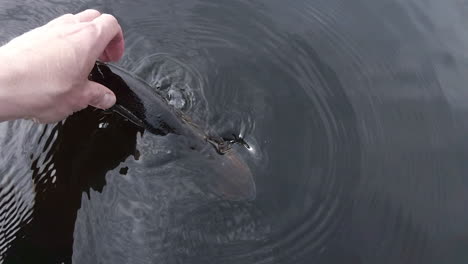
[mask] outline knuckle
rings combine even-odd
[[[117,19],[112,15],[108,14],[103,14],[101,15],[105,21],[111,25],[117,25],[118,23]]]
[[[89,105],[97,107],[100,103],[101,102],[100,97],[96,96],[92,98],[88,103]]]
[[[61,16],[61,20],[65,22],[77,22],[77,21],[76,17],[72,14],[70,13],[66,13],[68,14],[65,14]]]
[[[99,35],[100,31],[98,27],[95,23],[86,23],[84,30],[86,31],[86,33],[93,37],[95,37]]]
[[[94,9],[90,9],[92,8],[88,9],[87,9],[84,11],[82,12],[87,12],[91,13],[100,14],[100,12],[98,10]]]
[[[78,96],[74,98],[73,99],[69,104],[70,108],[71,108],[70,111],[75,112],[85,108],[88,106],[88,102],[86,97],[82,96]]]
[[[82,101],[86,102],[86,105],[94,105],[100,102],[100,94],[98,89],[92,89],[91,87],[87,89],[86,90],[83,100]]]
[[[93,13],[97,16],[101,15],[101,12],[97,11],[99,10],[92,9],[88,9],[87,12]]]
[[[74,109],[73,108],[73,112],[75,112],[83,109],[87,107],[88,106],[88,102],[84,100],[79,100]]]

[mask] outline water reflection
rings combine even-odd
[[[59,123],[49,130],[46,125],[36,145],[44,143],[42,151],[37,157],[31,154],[32,179],[35,187],[35,200],[31,221],[20,229],[5,256],[5,263],[53,263],[70,262],[72,253],[73,233],[77,210],[80,208],[82,193],[89,193],[91,189],[101,192],[105,184],[105,178],[106,172],[115,168],[131,155],[136,156],[136,139],[139,128],[115,115],[108,116],[93,109],[89,108],[68,118],[64,123]]]
[[[50,203],[74,216],[63,225],[72,234],[62,238],[68,245],[62,256],[78,263],[466,263],[468,256],[463,249],[467,242],[467,172],[467,120],[468,77],[466,19],[467,3],[458,0],[360,1],[327,0],[286,2],[281,0],[230,1],[226,0],[51,1],[41,0],[21,3],[6,0],[0,4],[0,37],[4,40],[64,12],[75,12],[86,7],[96,7],[116,15],[124,28],[128,48],[120,66],[142,78],[208,131],[242,134],[254,151],[238,150],[251,169],[258,190],[255,201],[229,201],[218,196],[209,185],[210,173],[192,156],[180,156],[180,146],[184,144],[173,137],[123,135],[120,129],[114,131],[140,151],[139,159],[107,153],[123,164],[109,163],[106,176],[96,177],[81,165],[71,172],[72,160],[61,160],[74,180],[85,195],[75,192],[69,208],[62,200]],[[1,126],[1,172],[5,174],[1,193],[15,193],[7,196],[10,206],[5,207],[3,227],[9,230],[1,241],[13,247],[1,246],[8,256],[25,255],[20,244],[40,248],[46,240],[38,230],[54,230],[46,223],[58,223],[32,208],[44,208],[46,193],[37,192],[28,178],[47,187],[59,182],[57,167],[47,167],[53,156],[42,153],[43,148],[61,148],[45,140],[55,133],[58,140],[66,123],[57,127],[56,132],[50,126],[40,142],[41,127],[25,122],[12,122]],[[35,236],[34,242],[8,242],[22,227]],[[93,164],[92,170],[104,170],[99,161],[76,150],[76,156],[82,164]],[[36,161],[34,178],[29,169],[31,152]],[[54,219],[67,215],[50,209]],[[83,132],[88,144],[100,144]],[[108,183],[101,190],[95,180]],[[22,223],[10,229],[11,223]]]

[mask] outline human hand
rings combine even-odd
[[[43,123],[48,123],[60,121],[75,112],[85,108],[89,105],[105,110],[115,104],[116,99],[113,92],[100,84],[88,80],[88,76],[98,58],[102,61],[117,61],[122,57],[124,49],[124,41],[121,27],[113,16],[101,13],[95,10],[87,10],[75,15],[69,14],[59,17],[12,40],[0,48],[0,121],[23,118],[30,119]]]

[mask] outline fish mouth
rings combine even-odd
[[[247,164],[241,157],[237,151],[231,150],[223,155],[219,155],[210,147],[210,154],[204,153],[198,153],[194,152],[186,153],[188,156],[184,159],[190,160],[188,164],[193,170],[198,171],[204,177],[197,177],[194,179],[197,186],[208,193],[214,195],[220,199],[235,201],[255,200],[256,196],[256,186],[252,172]]]
[[[252,200],[256,198],[256,187],[251,170],[241,157],[235,151],[231,151],[223,155],[221,163],[217,163],[214,167],[218,174],[218,175],[222,175],[216,183],[216,190],[224,195],[223,196],[231,200]]]
[[[184,151],[179,152],[184,160],[188,161],[188,165],[196,171],[199,171],[203,177],[197,177],[195,180],[196,185],[219,198],[234,201],[239,201],[254,200],[256,197],[256,186],[253,174],[250,168],[241,154],[242,146],[238,144],[233,146],[221,155],[215,147],[214,147],[204,139],[195,135],[191,137],[187,136],[178,136],[178,140],[175,144],[176,147],[182,149],[186,146],[191,146]]]

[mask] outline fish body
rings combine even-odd
[[[112,109],[133,123],[154,134],[163,136],[170,134],[179,135],[181,139],[190,150],[200,153],[204,158],[199,160],[220,176],[213,184],[223,196],[233,199],[251,199],[255,197],[256,191],[251,170],[245,162],[235,150],[230,147],[233,142],[225,141],[220,137],[207,134],[187,116],[179,110],[168,104],[167,100],[153,90],[150,85],[138,77],[131,74],[117,66],[97,62],[88,78],[107,87],[115,93],[117,99],[116,104]]]

